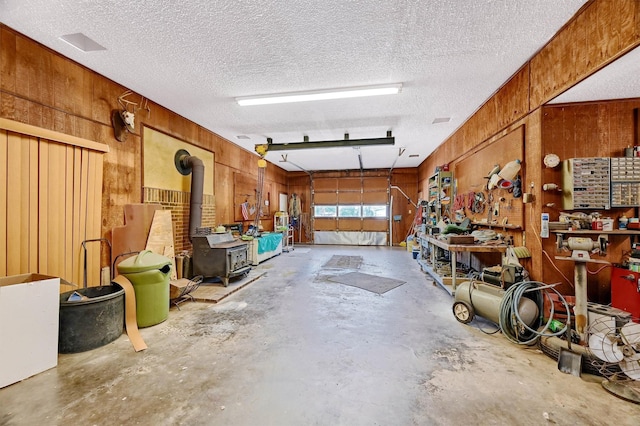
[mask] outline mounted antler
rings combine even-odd
[[[118,97],[117,101],[121,108],[120,110],[112,110],[112,122],[114,129],[114,134],[116,139],[121,142],[127,141],[127,132],[133,133],[135,130],[135,115],[138,109],[145,109],[150,117],[150,110],[147,99],[141,96],[140,102],[135,102],[126,98],[134,93],[131,90],[127,90]]]

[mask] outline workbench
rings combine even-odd
[[[422,233],[419,237],[421,244],[421,251],[427,248],[430,254],[430,264],[421,259],[420,263],[424,271],[433,277],[434,281],[446,290],[450,295],[454,295],[456,289],[458,277],[456,276],[457,262],[457,252],[488,253],[505,253],[508,246],[505,244],[488,244],[484,243],[466,244],[450,244],[440,239]],[[434,267],[436,263],[436,251],[433,247],[438,247],[447,251],[450,253],[451,269],[451,277],[444,277],[438,274]]]

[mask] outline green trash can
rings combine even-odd
[[[135,292],[136,300],[136,314],[138,327],[147,327],[163,322],[168,318],[170,302],[169,297],[170,291],[169,280],[172,261],[168,258],[145,249],[136,256],[124,260],[118,266],[118,271],[131,282]]]

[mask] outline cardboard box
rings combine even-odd
[[[25,379],[41,372],[57,366],[58,354],[58,343],[60,278],[35,274],[0,277],[0,388]]]

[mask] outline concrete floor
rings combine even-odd
[[[457,323],[451,312],[452,299],[442,288],[433,285],[407,250],[396,248],[313,246],[308,250],[295,250],[269,260],[257,267],[266,275],[217,304],[186,302],[178,310],[172,307],[168,321],[141,330],[149,349],[136,354],[125,335],[104,347],[78,354],[60,355],[58,367],[0,390],[0,425],[180,425],[534,425],[551,423],[561,425],[638,425],[640,407],[607,393],[596,380],[575,377],[558,371],[556,362],[535,348],[519,347],[499,334],[487,335],[474,326]],[[360,272],[403,280],[407,283],[382,295],[325,280],[328,275],[344,272],[321,267],[335,254],[364,256]]]

